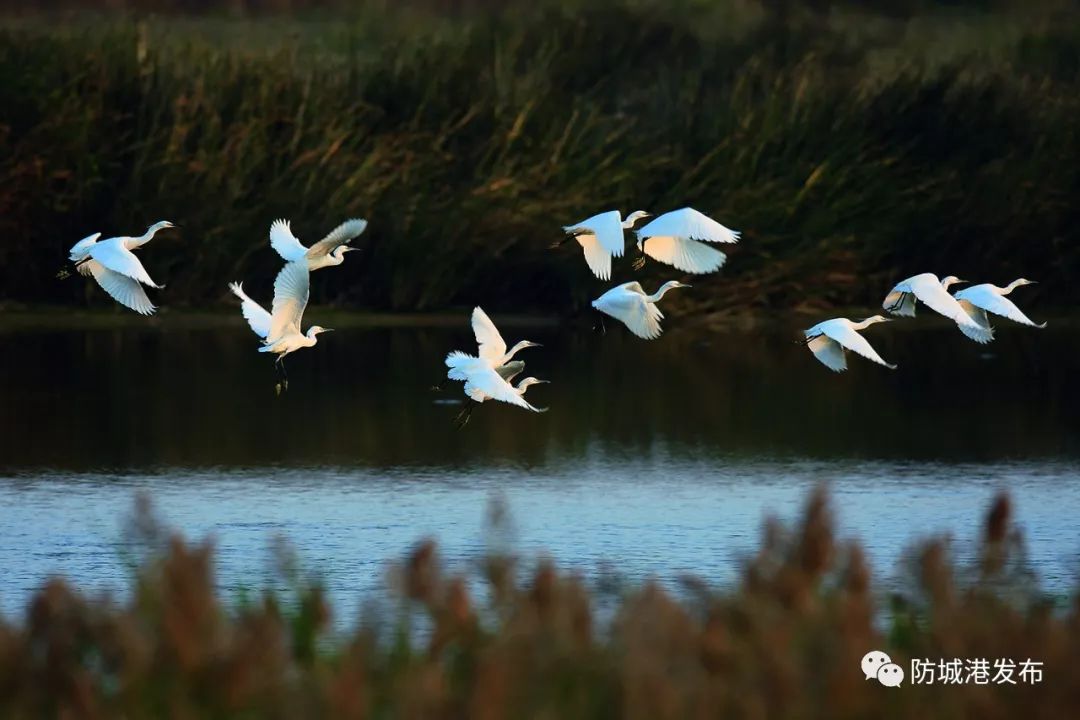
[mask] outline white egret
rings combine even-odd
[[[827,367],[836,372],[847,370],[846,351],[850,350],[872,361],[894,370],[897,365],[888,363],[882,359],[865,338],[857,332],[877,323],[888,322],[888,318],[878,315],[866,319],[857,323],[845,318],[837,318],[821,322],[805,331],[806,344],[817,359]]]
[[[532,347],[542,347],[539,343],[526,340],[519,341],[507,352],[507,344],[492,321],[478,305],[472,313],[471,322],[475,337],[479,347],[478,357],[484,360],[495,369],[507,365],[518,352],[524,349]]]
[[[306,262],[301,260],[287,263],[275,279],[272,312],[268,312],[245,293],[240,283],[230,283],[229,288],[242,302],[241,309],[244,317],[256,335],[263,339],[263,345],[258,351],[277,355],[275,363],[280,375],[277,392],[288,389],[288,380],[284,365],[284,359],[286,355],[302,348],[313,347],[317,342],[317,335],[332,330],[315,325],[310,327],[306,333],[301,332],[302,317],[309,298],[309,282],[310,274]]]
[[[736,243],[741,234],[726,227],[696,210],[688,207],[662,214],[634,232],[638,238],[637,247],[643,254],[635,263],[634,267],[639,270],[644,264],[646,255],[685,272],[696,274],[710,273],[719,269],[726,260],[726,255],[704,243]]]
[[[470,400],[454,420],[461,427],[467,423],[477,405],[491,399],[516,405],[534,412],[546,412],[546,408],[537,408],[524,400],[524,394],[528,387],[549,382],[531,377],[525,378],[515,387],[509,382],[525,368],[521,361],[514,361],[498,368],[492,367],[485,359],[455,351],[448,354],[445,362],[448,368],[447,378],[465,382],[464,393]]]
[[[310,247],[306,247],[293,235],[289,221],[281,219],[272,222],[269,235],[272,247],[287,263],[306,258],[309,271],[317,270],[325,267],[339,265],[344,261],[344,254],[355,249],[347,245],[352,239],[363,233],[367,226],[367,221],[362,219],[351,219],[341,224],[321,240]]]
[[[624,221],[618,209],[595,215],[580,222],[563,227],[564,232],[568,234],[567,238],[557,243],[552,247],[558,247],[573,237],[583,249],[586,262],[595,276],[602,280],[610,280],[612,257],[621,257],[624,253],[624,230],[633,228],[638,221],[652,216],[644,211],[634,211]]]
[[[656,304],[669,290],[691,286],[677,281],[670,281],[663,284],[654,295],[647,295],[640,284],[635,281],[619,285],[609,290],[592,302],[592,306],[602,314],[606,314],[624,323],[632,333],[643,339],[655,339],[661,335],[660,321],[664,316]]]
[[[993,335],[974,320],[947,290],[953,284],[965,282],[952,275],[940,280],[933,273],[923,273],[904,280],[897,284],[886,297],[882,306],[890,314],[906,317],[915,317],[916,301],[921,301],[933,310],[957,323],[962,332],[970,338],[982,343],[989,342]]]
[[[69,260],[80,274],[93,276],[99,285],[117,302],[143,315],[153,314],[156,308],[149,299],[142,285],[159,288],[165,287],[153,281],[137,257],[132,252],[149,242],[159,230],[175,227],[170,221],[160,221],[150,226],[141,237],[117,237],[100,240],[101,233],[95,233],[77,242],[70,250]],[[71,274],[65,269],[58,273],[59,278],[66,278]]]
[[[1045,328],[1047,323],[1038,324],[1029,319],[1012,301],[1005,297],[1016,288],[1025,285],[1035,284],[1035,281],[1019,278],[1003,288],[988,283],[975,285],[957,292],[954,296],[961,306],[971,318],[982,330],[978,337],[968,336],[980,342],[988,342],[992,337],[992,330],[987,313],[995,314],[1025,325],[1038,328]],[[961,330],[968,334],[965,326],[961,326]],[[989,338],[985,340],[980,339],[988,334]]]

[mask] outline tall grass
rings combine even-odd
[[[893,570],[911,581],[901,593],[892,593],[888,615],[882,615],[883,593],[858,544],[836,542],[827,497],[820,491],[812,495],[796,528],[767,523],[759,552],[746,559],[738,585],[722,592],[689,578],[678,597],[652,583],[625,593],[610,607],[611,623],[600,622],[597,597],[577,578],[545,562],[530,570],[504,547],[483,561],[483,586],[443,571],[434,542],[424,541],[408,554],[394,574],[393,612],[367,614],[357,629],[344,635],[327,633],[332,613],[318,585],[296,581],[289,600],[270,592],[229,608],[214,590],[212,546],[167,539],[144,514],[137,526],[158,550],[146,557],[130,600],[123,605],[89,599],[58,579],[50,580],[31,601],[24,620],[0,622],[0,715],[6,718],[309,717],[342,718],[639,718],[651,720],[699,717],[768,718],[1063,718],[1075,716],[1080,690],[1080,647],[1074,641],[1080,620],[1075,603],[1057,611],[1040,598],[1025,566],[1022,540],[1010,524],[1010,501],[1000,496],[987,514],[978,563],[956,569],[945,541],[930,542],[913,551],[911,565]],[[1043,662],[1043,681],[1037,684],[912,684],[910,659],[1031,659]],[[910,674],[899,689],[864,680],[859,660],[871,649],[884,650]]]
[[[722,277],[709,280],[692,299],[715,311],[735,305],[785,309],[802,303],[873,304],[896,276],[928,270],[1002,282],[1020,274],[1045,281],[1041,291],[1060,304],[1078,300],[1080,177],[1076,118],[1080,103],[1075,25],[1017,20],[1010,15],[898,21],[863,16],[726,23],[732,12],[685,2],[678,12],[629,3],[590,3],[573,11],[550,4],[450,21],[365,12],[346,22],[258,21],[243,33],[268,42],[209,41],[222,20],[98,21],[67,27],[20,22],[0,31],[0,245],[0,299],[71,302],[89,292],[84,284],[51,280],[68,246],[88,232],[132,233],[163,217],[183,224],[182,239],[156,241],[147,260],[153,275],[169,282],[160,299],[166,306],[205,305],[224,299],[228,280],[271,277],[277,264],[264,239],[271,218],[291,217],[301,238],[314,239],[349,214],[369,217],[371,226],[350,266],[316,284],[316,299],[383,310],[426,310],[489,301],[507,309],[575,309],[598,291],[575,253],[547,251],[560,225],[606,207],[661,210],[692,204],[745,233]],[[940,30],[933,51],[918,41],[928,26]]]

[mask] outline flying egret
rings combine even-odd
[[[827,367],[836,372],[841,372],[847,370],[846,351],[850,350],[872,361],[894,370],[898,366],[886,362],[858,332],[876,323],[889,322],[888,318],[878,315],[857,323],[845,318],[836,318],[821,322],[805,331],[806,344],[817,359]]]
[[[688,273],[701,274],[715,272],[725,263],[726,255],[704,243],[736,243],[741,234],[726,227],[696,210],[688,207],[662,214],[634,232],[638,239],[637,246],[643,255],[634,263],[635,270],[643,267],[647,256]]]
[[[498,368],[493,366],[483,357],[472,356],[460,351],[453,351],[447,355],[445,362],[448,368],[447,377],[452,380],[465,382],[464,391],[470,401],[454,421],[461,427],[467,423],[475,406],[490,399],[508,403],[536,412],[543,412],[547,410],[534,407],[523,398],[524,392],[529,386],[545,382],[532,377],[524,379],[515,387],[508,382],[523,370],[524,364],[517,360],[512,369],[508,364]]]
[[[634,281],[619,285],[609,290],[592,302],[592,306],[601,313],[606,314],[624,323],[632,333],[643,339],[655,339],[661,335],[660,320],[664,317],[656,304],[670,289],[691,287],[678,281],[670,281],[663,284],[654,295],[647,295],[640,284]]]
[[[485,360],[492,367],[497,368],[507,365],[518,352],[524,349],[532,347],[542,347],[539,343],[526,340],[519,341],[508,352],[506,343],[494,324],[485,312],[477,305],[472,313],[471,322],[475,337],[479,348],[478,357]]]
[[[976,336],[967,335],[980,342],[988,342],[992,337],[992,330],[987,313],[991,313],[1031,327],[1044,328],[1046,323],[1038,324],[1029,319],[1014,303],[1005,297],[1015,288],[1036,283],[1021,277],[1003,288],[988,283],[976,285],[957,292],[954,296],[964,310],[984,332]],[[961,326],[961,330],[968,334],[965,326]],[[989,339],[979,339],[989,334]]]
[[[624,230],[634,228],[638,221],[652,216],[644,211],[634,211],[624,221],[618,209],[595,215],[578,223],[562,227],[568,236],[551,247],[558,247],[573,237],[584,250],[585,259],[590,269],[596,277],[602,280],[610,280],[612,257],[621,257],[624,253]]]
[[[310,274],[306,262],[302,260],[286,263],[275,279],[272,312],[268,312],[245,293],[240,283],[230,283],[229,288],[242,302],[241,306],[242,314],[256,335],[263,339],[263,345],[258,351],[277,355],[275,363],[279,373],[279,381],[276,387],[278,393],[288,389],[288,380],[284,364],[285,355],[302,348],[313,347],[317,342],[317,335],[332,330],[317,325],[311,326],[305,334],[301,332],[302,317],[309,298],[309,282]]]
[[[993,337],[988,329],[980,326],[948,291],[949,286],[963,281],[954,276],[949,276],[939,281],[936,275],[929,273],[923,273],[904,280],[897,284],[886,297],[882,306],[890,314],[906,317],[915,317],[916,301],[921,301],[933,310],[955,322],[966,336],[981,343],[989,342]]]
[[[539,343],[526,340],[521,341],[508,351],[505,341],[492,321],[478,305],[474,310],[471,317],[471,323],[479,349],[477,356],[462,355],[469,358],[478,357],[483,359],[505,378],[511,373],[510,377],[519,373],[525,364],[520,361],[512,361],[513,357],[521,350],[532,347],[542,347]],[[432,387],[432,391],[441,391],[441,384]]]
[[[80,274],[93,276],[101,288],[119,303],[143,315],[153,314],[156,309],[147,296],[142,284],[159,289],[165,286],[155,283],[132,251],[149,242],[159,230],[175,227],[170,221],[160,221],[150,226],[141,237],[117,237],[100,240],[101,233],[95,233],[77,242],[70,250],[69,260]],[[56,275],[62,279],[68,277],[71,273],[65,268]]]
[[[272,222],[269,235],[272,247],[286,262],[293,262],[306,257],[309,272],[325,267],[339,265],[343,262],[345,253],[357,249],[346,245],[354,238],[363,233],[367,225],[367,221],[362,219],[350,219],[338,226],[324,238],[310,247],[306,247],[293,235],[289,221],[281,219]]]

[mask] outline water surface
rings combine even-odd
[[[631,582],[652,576],[669,581],[688,571],[720,584],[734,579],[738,558],[754,549],[766,512],[793,519],[812,485],[827,481],[833,490],[841,536],[860,538],[883,579],[903,583],[893,568],[906,547],[932,533],[952,532],[961,560],[969,555],[979,516],[997,489],[1009,488],[1028,538],[1032,564],[1050,591],[1071,589],[1080,545],[1080,415],[1076,369],[1080,336],[1067,322],[1042,332],[1004,326],[991,346],[977,347],[952,328],[927,320],[876,327],[866,334],[885,358],[901,366],[896,373],[852,358],[850,372],[835,376],[794,343],[790,322],[743,332],[674,330],[655,343],[640,342],[615,328],[600,336],[584,328],[537,325],[503,328],[509,342],[528,336],[545,346],[523,353],[529,373],[553,382],[530,390],[530,400],[551,410],[541,416],[486,404],[460,432],[452,426],[460,385],[432,393],[448,349],[472,349],[469,328],[375,327],[345,323],[315,348],[290,357],[290,392],[276,398],[270,360],[254,351],[253,337],[240,324],[194,323],[174,319],[114,327],[37,329],[22,323],[0,331],[0,577],[0,610],[18,613],[30,592],[50,573],[62,573],[89,587],[122,592],[127,583],[125,527],[136,491],[148,491],[164,521],[192,536],[213,535],[218,546],[219,582],[227,589],[273,582],[271,542],[276,534],[289,537],[305,566],[323,575],[344,608],[383,583],[386,565],[424,534],[437,536],[449,561],[460,568],[484,549],[484,508],[493,494],[505,495],[513,512],[516,548],[526,556],[544,552],[595,580],[612,568]]]

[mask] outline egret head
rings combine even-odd
[[[688,288],[692,287],[691,285],[677,281],[669,281],[664,285],[668,288]]]
[[[1037,281],[1035,281],[1023,278],[1020,278],[1011,283],[1016,287],[1028,285],[1037,284]]]
[[[862,324],[867,325],[871,325],[877,323],[889,322],[893,319],[885,317],[881,315],[876,315],[865,319]]]
[[[653,215],[646,211],[639,210],[631,213],[624,219],[625,226],[632,227],[639,221],[653,217]]]
[[[946,289],[955,284],[967,283],[967,280],[962,280],[955,276],[950,275],[942,280],[941,283],[942,287]]]
[[[524,392],[530,386],[538,384],[547,384],[549,381],[538,379],[534,377],[528,377],[519,382],[517,388],[520,392]]]
[[[169,221],[162,220],[151,225],[148,231],[151,232],[155,232],[162,229],[174,228],[176,226]]]
[[[540,343],[533,342],[528,340],[522,340],[515,345],[515,350],[518,350],[535,347],[543,347]]]
[[[313,338],[318,335],[324,333],[333,331],[333,329],[321,327],[316,325],[309,328],[307,334],[309,338]]]
[[[335,262],[335,264],[339,264],[344,261],[344,256],[346,253],[358,249],[345,245],[341,245],[331,251],[330,256]]]

